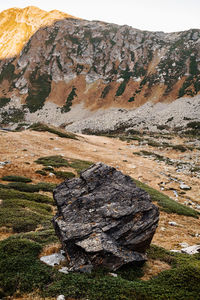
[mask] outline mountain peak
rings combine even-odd
[[[16,56],[19,54],[23,47],[32,35],[40,28],[44,26],[48,26],[52,25],[55,21],[64,19],[69,18],[76,18],[72,16],[63,12],[57,10],[53,10],[49,12],[43,10],[37,7],[33,6],[28,6],[24,8],[18,8],[16,7],[2,11],[0,14],[0,59],[3,59]]]

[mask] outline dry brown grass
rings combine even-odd
[[[56,253],[58,253],[61,249],[61,244],[59,243],[55,243],[53,244],[52,244],[45,246],[40,254],[40,257],[50,255]]]
[[[13,234],[12,229],[13,228],[8,228],[4,226],[5,227],[0,227],[0,241],[5,239],[12,235]]]
[[[158,275],[159,273],[163,271],[168,270],[171,268],[168,264],[159,260],[154,260],[150,259],[146,264],[144,271],[144,276],[140,279],[144,280],[148,280],[152,278],[151,277]]]

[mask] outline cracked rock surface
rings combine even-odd
[[[146,260],[145,252],[150,244],[158,224],[159,216],[158,208],[152,203],[149,195],[141,189],[137,188],[131,177],[125,175],[113,168],[102,163],[97,163],[81,173],[80,178],[67,180],[59,185],[54,191],[54,198],[58,209],[58,213],[53,220],[55,231],[62,243],[68,263],[68,269],[73,271],[90,270],[94,267],[102,266],[114,271],[125,264],[133,262],[140,262]]]

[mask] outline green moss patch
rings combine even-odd
[[[4,186],[1,185],[1,187],[9,189],[14,189],[23,192],[33,193],[37,192],[42,191],[52,192],[53,190],[56,186],[56,184],[44,182],[42,182],[35,184],[27,184],[23,182],[12,182]]]
[[[59,242],[58,238],[55,233],[55,231],[52,227],[52,226],[47,229],[43,229],[39,231],[35,232],[30,232],[20,233],[15,236],[13,236],[14,239],[14,237],[18,238],[23,239],[25,238],[38,243],[43,246],[49,245],[50,244],[57,243]]]
[[[80,172],[90,167],[93,163],[94,162],[87,161],[76,159],[70,159],[70,161],[69,166],[77,171],[78,174],[80,174]]]
[[[36,170],[35,173],[43,176],[47,176],[47,172],[43,170]]]
[[[70,167],[74,169],[78,174],[85,169],[86,169],[92,165],[93,163],[89,161],[87,161],[76,159],[66,159],[61,156],[48,156],[46,157],[42,157],[36,160],[35,162],[38,164],[42,164],[43,166],[59,168],[60,167]],[[67,172],[66,175],[70,176],[70,178],[73,176],[71,172]],[[56,174],[56,173],[58,174],[60,173],[51,170],[52,172]],[[60,174],[61,176],[61,173]]]
[[[7,185],[1,185],[0,188],[0,199],[21,199],[25,200],[34,201],[40,203],[44,203],[51,204],[53,203],[53,199],[45,195],[42,195],[37,193],[33,193],[23,192],[12,189],[7,189]]]
[[[61,156],[45,156],[47,157],[42,157],[36,160],[35,162],[38,164],[42,164],[43,166],[47,166],[47,167],[49,166],[57,168],[62,167],[69,167],[69,163],[68,160],[65,159]]]
[[[41,123],[35,123],[33,124],[29,127],[29,128],[35,131],[45,132],[49,132],[55,134],[60,137],[64,138],[77,139],[76,135],[72,133],[66,132],[64,132],[58,129],[53,128]]]
[[[106,270],[102,270],[94,271],[90,274],[72,273],[66,275],[58,272],[55,268],[49,267],[39,261],[38,257],[43,247],[38,243],[18,236],[5,240],[0,243],[0,282],[2,289],[2,294],[5,296],[12,295],[17,291],[21,293],[26,293],[37,289],[41,297],[58,297],[56,296],[63,293],[66,298],[71,297],[81,299],[86,298],[90,300],[103,299],[108,300],[115,299],[120,300],[163,299],[199,299],[200,262],[200,258],[199,254],[193,256],[171,253],[159,247],[153,246],[149,249],[148,257],[162,260],[171,264],[172,269],[167,271],[162,272],[157,276],[148,281],[141,281],[140,278],[143,273],[143,266],[128,265],[117,271],[119,277],[115,278],[110,276]],[[31,235],[27,233],[26,236]]]
[[[23,176],[13,175],[6,175],[8,176],[3,176],[1,179],[4,181],[19,182],[21,182],[28,183],[33,181],[29,178]]]
[[[40,225],[47,226],[50,222],[52,217],[51,212],[51,207],[46,204],[42,204],[32,201],[17,199],[4,199],[1,205],[0,216],[0,227],[6,226],[8,228],[12,228],[14,232],[25,232],[34,230]]]
[[[61,179],[70,179],[76,176],[75,174],[71,172],[57,171],[53,171],[54,175],[55,173],[56,178]]]
[[[0,99],[0,108],[2,108],[7,105],[10,101],[12,99],[8,98],[2,97]]]

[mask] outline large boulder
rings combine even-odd
[[[114,168],[101,163],[97,163],[81,173],[80,178],[77,178],[65,181],[56,187],[54,191],[54,197],[58,210],[58,212],[53,221],[56,233],[61,241],[68,261],[68,266],[69,270],[89,270],[93,267],[101,265],[111,270],[115,270],[127,263],[146,261],[145,251],[149,246],[158,224],[159,216],[158,208],[152,203],[150,197],[144,190],[137,188],[131,177],[124,175],[119,171]]]

